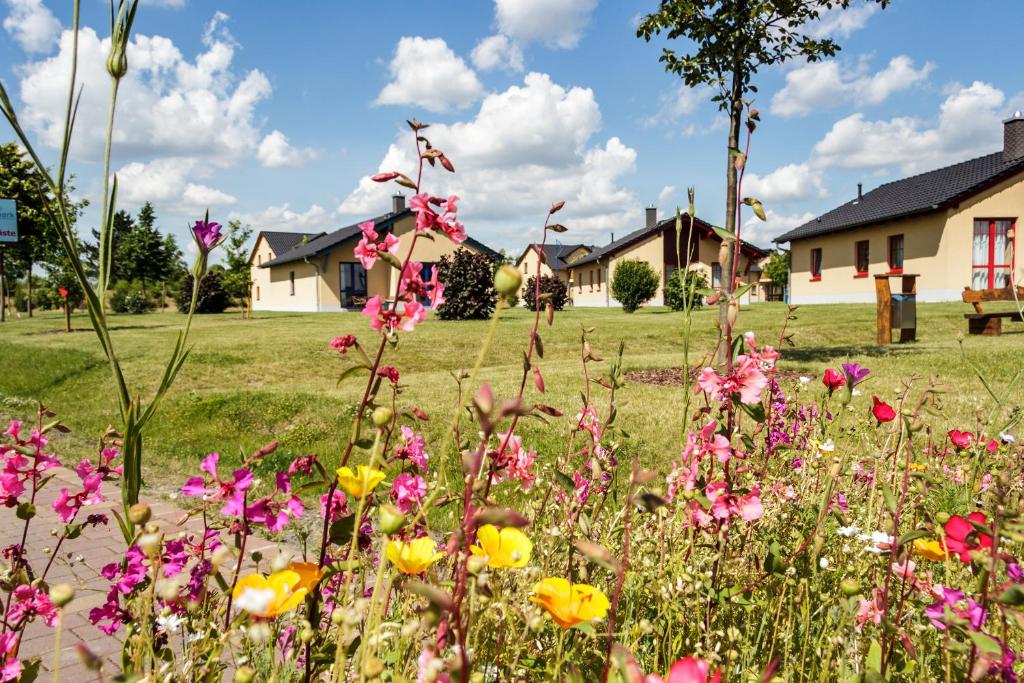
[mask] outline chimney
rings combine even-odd
[[[392,212],[397,214],[403,212],[406,207],[404,194],[398,193],[392,196]]]
[[[615,242],[615,236],[613,231],[610,236],[610,244]]]
[[[647,207],[646,212],[646,228],[653,228],[657,223],[657,209],[654,205]]]
[[[862,183],[858,182],[857,185],[857,197],[858,201],[862,199],[863,195],[862,190]]]
[[[1016,161],[1024,157],[1024,115],[1018,110],[1009,118],[1003,121],[1004,129],[1004,139],[1002,159],[1004,163]]]

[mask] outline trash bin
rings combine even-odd
[[[894,329],[916,329],[916,293],[893,293],[891,305],[892,309],[891,320],[891,327]]]

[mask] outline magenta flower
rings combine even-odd
[[[21,584],[11,594],[11,601],[7,615],[8,621],[16,627],[29,622],[37,616],[41,617],[47,626],[54,627],[59,617],[59,612],[46,593],[39,589],[27,584]]]
[[[504,448],[495,454],[495,458],[498,469],[498,476],[497,481],[510,480],[518,480],[524,489],[528,489],[532,487],[536,477],[531,468],[538,453],[523,448],[522,437],[517,435],[510,436],[506,433],[498,433],[499,445],[504,444]]]
[[[353,335],[344,335],[346,336],[335,337],[330,343],[330,347],[336,350],[343,355],[347,352],[347,350],[357,343],[357,338]]]
[[[133,545],[125,553],[122,561],[108,564],[101,569],[101,575],[113,582],[112,588],[121,594],[128,595],[132,593],[138,585],[146,579],[147,571],[144,561],[144,555],[138,545]]]
[[[433,269],[430,281],[423,281],[422,276],[423,264],[419,262],[409,261],[403,270],[399,286],[399,296],[408,299],[428,299],[431,308],[436,308],[444,302],[444,284],[438,280],[438,269]]]
[[[426,483],[422,477],[403,472],[395,477],[392,487],[391,496],[399,510],[408,515],[422,502],[427,490]]]
[[[234,472],[231,481],[222,480],[219,476],[217,469],[219,461],[219,454],[214,452],[207,455],[199,469],[210,474],[209,478],[195,477],[188,479],[181,489],[183,495],[193,497],[201,497],[206,502],[226,502],[220,513],[230,516],[241,516],[240,503],[253,481],[253,473],[246,469],[239,469]]]
[[[383,302],[381,296],[377,295],[368,300],[361,314],[370,319],[370,325],[372,329],[390,334],[397,329],[407,332],[412,332],[417,324],[426,318],[426,308],[414,300],[406,301],[400,314],[394,310],[383,310]]]
[[[107,595],[107,600],[103,605],[90,609],[88,617],[91,623],[99,628],[101,632],[109,636],[114,634],[126,622],[131,621],[131,614],[121,607],[118,590],[112,586]]]
[[[23,666],[17,657],[16,652],[18,648],[19,634],[13,631],[0,634],[0,683],[17,680],[21,675],[23,671]]]
[[[347,499],[343,491],[336,489],[331,502],[331,508],[330,521],[333,522],[350,514]],[[328,494],[322,494],[320,502],[320,515],[322,519],[327,518],[327,510]]]
[[[220,243],[223,237],[220,231],[222,226],[218,223],[205,220],[197,220],[193,226],[192,231],[196,241],[202,251],[207,253]]]
[[[81,492],[71,495],[67,488],[62,488],[58,496],[51,506],[65,524],[70,523],[75,517],[79,509],[84,506],[88,506],[103,502],[104,498],[99,490],[104,476],[87,460],[83,460],[74,470],[82,480],[83,488]]]
[[[843,363],[841,365],[846,381],[847,386],[851,389],[864,380],[870,374],[870,370],[857,363]]]
[[[404,443],[395,449],[395,453],[398,458],[408,460],[414,464],[422,471],[426,474],[428,465],[428,455],[425,451],[425,442],[423,438],[419,436],[408,426],[402,425],[400,429]]]
[[[298,519],[304,512],[304,507],[300,499],[291,492],[289,476],[283,472],[277,472],[275,480],[275,491],[269,496],[260,499],[248,507],[245,511],[247,519],[251,522],[265,525],[270,532],[279,532],[285,528],[290,518]],[[280,500],[275,500],[277,492],[283,494],[284,498]]]

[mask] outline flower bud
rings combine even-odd
[[[129,508],[128,513],[128,518],[131,523],[135,525],[145,525],[150,521],[151,515],[151,509],[146,503],[136,503]]]
[[[522,283],[522,275],[518,270],[509,264],[504,264],[497,271],[494,278],[494,289],[501,295],[507,298],[517,293]]]
[[[846,578],[841,581],[840,588],[844,595],[851,597],[860,594],[862,590],[861,584],[856,579],[850,578]]]
[[[255,680],[256,672],[252,667],[246,666],[242,666],[236,670],[233,679],[235,683],[250,683]]]
[[[332,611],[331,616],[331,622],[335,625],[341,625],[344,621],[345,614],[343,608],[337,608]]]
[[[470,574],[477,575],[487,567],[487,560],[485,557],[474,555],[467,559],[467,569]]]
[[[141,536],[137,543],[138,546],[147,557],[153,558],[159,555],[162,550],[162,539],[159,534],[149,533]]]
[[[299,638],[302,643],[308,643],[313,640],[315,636],[315,632],[310,628],[305,628],[299,633]]]
[[[126,74],[128,67],[127,56],[124,48],[116,39],[113,43],[107,62],[106,67],[108,72],[113,78],[118,79],[122,78]]]
[[[377,427],[383,427],[387,425],[391,422],[393,414],[392,410],[384,406],[378,406],[373,410],[372,417],[373,424]]]
[[[63,607],[73,600],[75,593],[74,589],[70,584],[62,583],[51,587],[49,594],[50,600],[58,607]]]
[[[379,507],[378,518],[381,531],[387,535],[393,535],[402,529],[405,525],[407,521],[405,515],[393,505],[389,504],[384,504]]]
[[[946,512],[938,512],[935,516],[937,522],[943,525],[950,520],[950,515]]]

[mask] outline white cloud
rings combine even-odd
[[[659,193],[656,206],[661,207],[666,207],[668,202],[672,197],[675,192],[676,187],[669,185],[665,185]]]
[[[658,110],[653,114],[641,119],[641,124],[646,127],[678,124],[683,120],[695,114],[702,104],[710,102],[713,95],[711,88],[707,86],[689,87],[680,82],[660,95],[660,104]],[[699,126],[691,120],[684,129],[684,133],[691,134],[698,132]]]
[[[1003,92],[990,84],[976,81],[969,86],[952,86],[941,108],[935,125],[916,117],[897,117],[886,120],[869,121],[860,112],[837,121],[826,135],[814,147],[812,161],[820,165],[847,168],[864,168],[900,165],[903,173],[914,173],[977,156],[999,149],[1002,129],[1000,123],[1006,98]]]
[[[518,72],[524,69],[524,60],[521,48],[506,36],[501,34],[497,34],[483,39],[477,44],[471,54],[471,58],[475,67],[483,72],[499,68]]]
[[[316,151],[310,148],[294,148],[289,142],[287,137],[280,130],[275,130],[265,136],[258,146],[257,157],[262,165],[266,167],[299,166],[316,157]]]
[[[502,33],[521,43],[542,42],[549,47],[560,49],[571,49],[577,46],[598,0],[495,0],[497,25]]]
[[[762,221],[750,212],[749,217],[744,220],[741,235],[742,239],[762,247],[769,247],[774,238],[786,232],[815,218],[816,214],[810,212],[789,214],[784,214],[768,209],[766,213],[767,221]]]
[[[197,163],[194,159],[178,157],[156,159],[148,163],[132,162],[125,165],[117,171],[119,203],[123,206],[138,206],[147,200],[178,213],[197,214],[207,209],[232,205],[238,201],[235,197],[207,185],[191,182],[188,177],[196,171]]]
[[[141,4],[145,5],[172,8],[177,9],[183,8],[187,4],[188,0],[141,0]]]
[[[418,106],[433,112],[443,112],[453,108],[463,108],[475,102],[482,96],[484,89],[474,71],[467,66],[464,60],[456,55],[442,38],[427,39],[420,37],[402,37],[399,41],[389,68],[393,80],[380,91],[375,103],[381,105],[409,105]]]
[[[909,88],[925,80],[934,67],[932,63],[926,63],[919,69],[915,68],[912,58],[903,55],[893,58],[885,68],[873,74],[869,74],[862,63],[851,69],[844,71],[839,62],[832,60],[808,63],[787,73],[785,86],[774,95],[771,102],[771,113],[784,117],[800,116],[848,103],[878,105],[896,92]]]
[[[810,36],[817,39],[830,38],[845,38],[854,32],[864,27],[870,18],[878,9],[878,5],[873,2],[866,2],[859,5],[855,5],[845,10],[839,7],[823,12],[818,21],[808,26],[805,32]]]
[[[819,170],[806,163],[784,165],[763,176],[748,172],[744,175],[742,191],[744,196],[756,198],[766,203],[791,201],[825,197],[827,193]]]
[[[260,211],[252,213],[240,212],[232,212],[228,217],[233,220],[238,219],[244,224],[249,224],[260,230],[284,230],[300,232],[320,232],[336,227],[333,215],[321,206],[314,204],[307,210],[300,212],[293,210],[287,202],[277,206],[270,206]]]
[[[43,5],[41,0],[5,0],[10,12],[3,22],[3,27],[26,52],[35,53],[48,52],[56,43],[61,31],[61,24],[48,8]]]
[[[521,84],[487,96],[472,119],[450,124],[434,124],[425,132],[435,147],[444,151],[456,167],[456,174],[429,168],[424,187],[433,194],[458,193],[468,232],[495,245],[517,246],[542,218],[553,200],[566,200],[566,208],[560,219],[572,231],[564,239],[583,240],[641,223],[640,205],[631,192],[621,186],[621,177],[635,170],[636,152],[615,136],[603,142],[593,140],[602,122],[599,107],[591,89],[559,86],[546,74],[528,73]],[[380,213],[388,204],[395,186],[375,183],[365,176],[337,210],[352,219]],[[389,147],[377,170],[414,172],[415,156],[409,133],[402,132]]]

